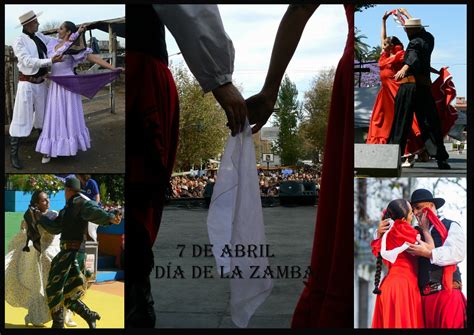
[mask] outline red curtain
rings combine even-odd
[[[324,156],[322,178],[311,261],[312,274],[305,286],[293,315],[292,328],[353,328],[353,181],[354,127],[354,81],[353,77],[354,51],[354,4],[345,5],[348,28],[348,36],[344,52],[336,71],[333,87]]]

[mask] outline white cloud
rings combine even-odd
[[[234,81],[243,87],[243,97],[248,97],[258,92],[263,84],[269,64],[272,49],[277,30],[281,20],[287,8],[287,5],[218,5],[226,31],[233,41],[236,52],[234,71]],[[287,69],[287,73],[296,84],[301,100],[304,92],[308,89],[312,79],[319,71],[337,65],[344,48],[347,36],[347,23],[343,5],[321,5],[307,23],[297,49]],[[167,38],[168,50],[171,55],[179,50],[171,34],[167,32]],[[174,62],[182,60],[182,56],[170,57]]]

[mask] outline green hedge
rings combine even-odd
[[[15,234],[16,235],[20,230],[20,224],[23,217],[24,212],[6,212],[5,215],[5,254],[7,251],[8,244]]]

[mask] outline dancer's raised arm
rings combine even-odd
[[[386,19],[392,14],[391,11],[386,11],[383,16],[382,20],[381,37],[381,44],[383,47],[386,37],[387,39],[386,28]]]
[[[317,4],[297,4],[289,6],[280,23],[275,40],[271,56],[270,63],[265,82],[260,92],[246,100],[249,113],[249,122],[256,125],[252,129],[253,133],[258,132],[265,124],[272,113],[282,78],[300,40],[302,33],[307,22],[319,5]]]

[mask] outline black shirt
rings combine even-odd
[[[431,61],[431,55],[434,48],[434,38],[432,34],[428,32],[424,29],[423,29],[413,37],[410,41],[407,47],[404,58],[404,64],[410,65],[406,76],[410,75],[430,77]]]

